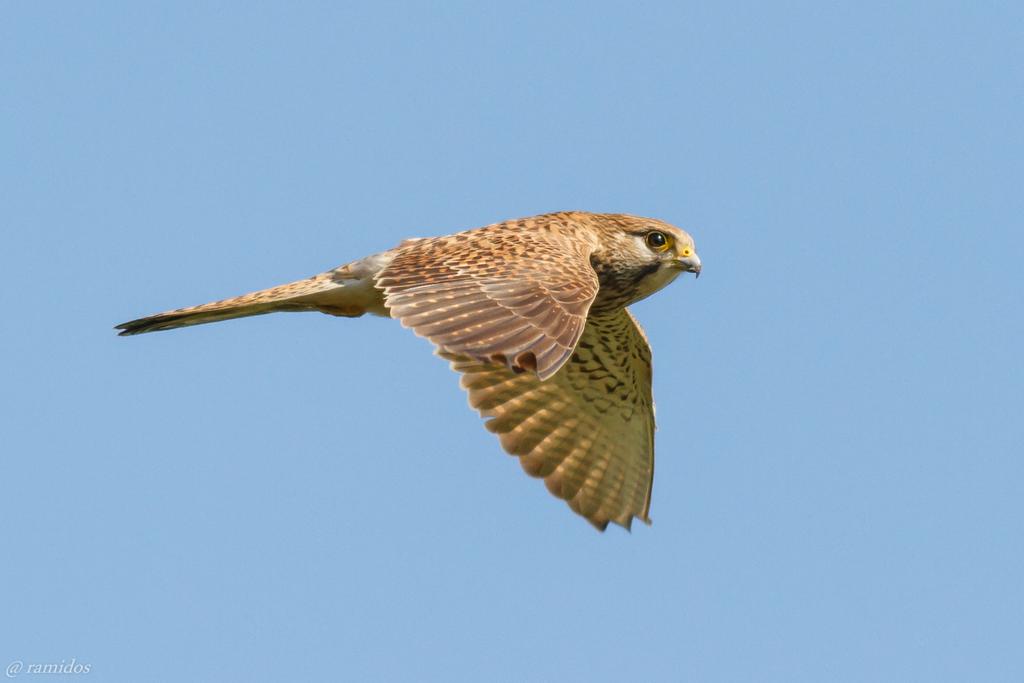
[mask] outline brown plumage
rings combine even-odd
[[[305,280],[209,304],[167,312],[118,325],[123,336],[278,311],[318,311],[352,318],[367,313],[390,316],[432,341],[461,377],[471,405],[488,419],[487,426],[530,475],[543,477],[549,489],[602,531],[612,521],[628,528],[634,516],[649,523],[654,429],[650,351],[643,332],[625,307],[665,286],[681,272],[700,273],[701,265],[689,234],[660,221],[626,215],[565,212],[500,223],[443,237],[408,240],[394,249],[361,259]]]

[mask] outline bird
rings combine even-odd
[[[439,237],[407,239],[395,247],[298,281],[206,304],[164,312],[117,325],[121,337],[280,311],[314,311],[350,318],[368,314],[393,318],[434,344],[437,352],[459,374],[471,407],[479,412],[506,452],[517,457],[527,474],[543,479],[549,491],[602,532],[612,522],[629,530],[635,518],[648,524],[654,471],[654,411],[651,352],[646,335],[627,307],[666,286],[684,272],[700,276],[702,265],[690,234],[661,220],[630,215],[565,211],[506,221]]]

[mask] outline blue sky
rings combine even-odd
[[[3,331],[0,646],[2,663],[88,662],[90,680],[381,680],[1018,681],[1024,678],[1024,449],[1022,336],[1024,11],[1018,3],[366,3],[106,3],[7,3],[0,24],[0,192]],[[428,343],[388,320],[283,314],[121,340],[111,326],[134,317],[297,279],[416,237],[566,208],[661,217],[692,232],[705,265],[699,282],[687,277],[634,308],[653,342],[659,424],[652,526],[598,534],[502,453]]]

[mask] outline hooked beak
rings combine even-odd
[[[702,267],[700,258],[695,254],[688,257],[680,258],[676,259],[676,262],[680,268],[686,272],[691,272],[695,274],[695,278],[699,277]]]

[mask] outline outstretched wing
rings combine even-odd
[[[597,276],[588,259],[597,244],[576,231],[552,225],[553,217],[539,217],[530,221],[501,224],[440,238],[416,240],[400,245],[393,261],[376,276],[377,286],[383,290],[391,316],[436,344],[441,351],[499,364],[517,371],[532,370],[541,380],[551,377],[572,354],[586,323],[587,315],[599,287]]]
[[[531,373],[515,373],[503,366],[441,352],[462,375],[461,385],[469,392],[469,403],[488,420],[485,427],[499,436],[504,450],[519,457],[525,472],[544,479],[548,489],[602,531],[610,521],[629,528],[634,516],[648,523],[654,461],[654,410],[651,389],[651,354],[645,336],[631,314],[625,309],[608,315],[591,316],[571,360],[549,380],[541,381]]]

